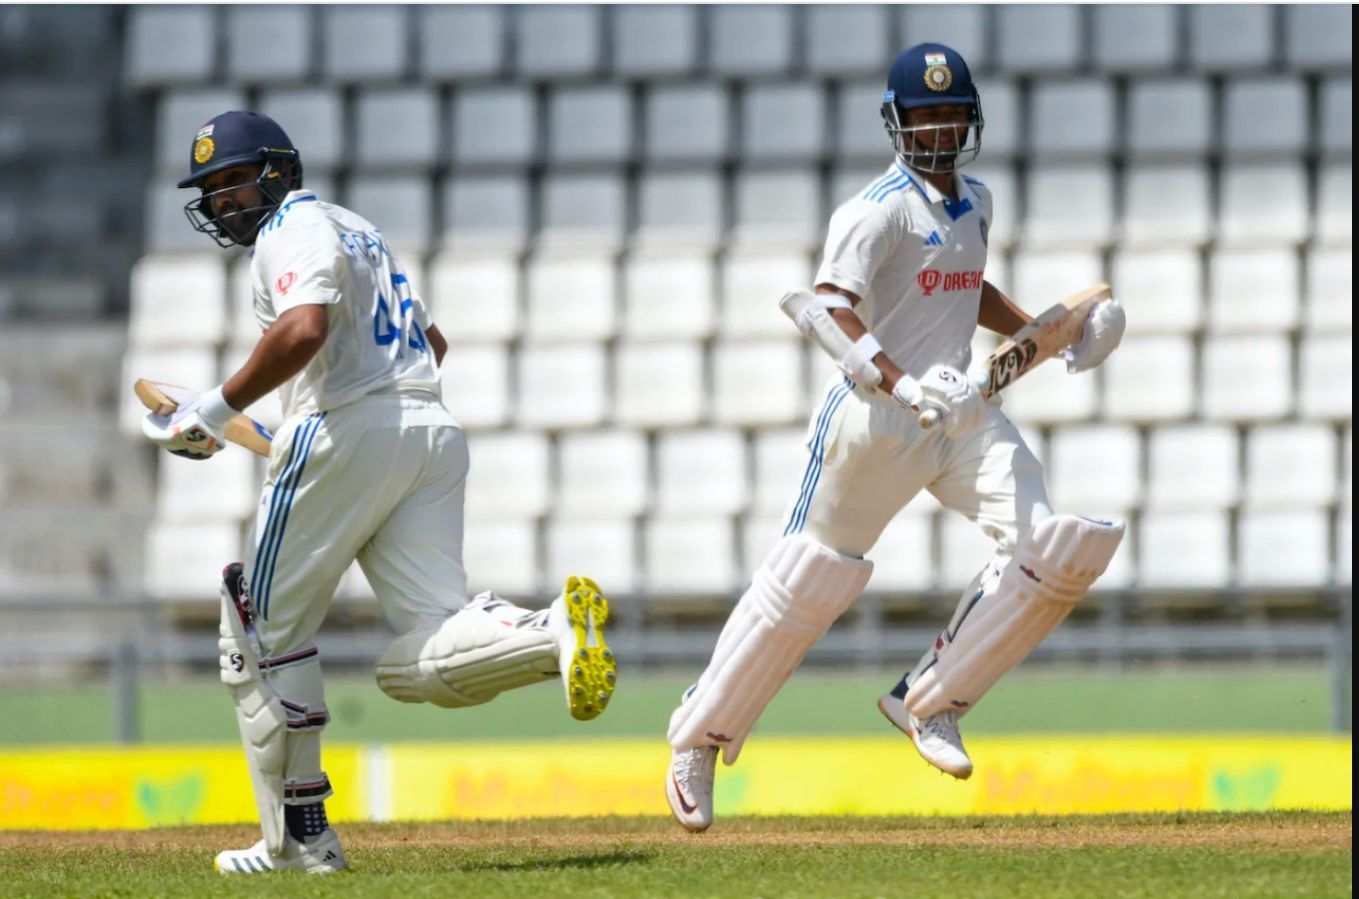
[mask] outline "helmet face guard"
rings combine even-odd
[[[898,103],[895,93],[889,90],[885,93],[881,110],[884,126],[903,165],[916,170],[929,173],[950,173],[976,160],[981,148],[981,139],[984,123],[979,96],[973,90],[968,121],[964,123],[937,123],[909,126],[904,124],[906,110]],[[937,138],[944,131],[951,132],[953,140],[951,148],[940,149]],[[955,100],[942,100],[935,104],[914,103],[911,108],[923,108],[930,105],[963,105]],[[932,146],[922,143],[919,138],[928,135],[935,135]]]
[[[255,184],[264,200],[260,205],[234,210],[219,217],[213,212],[212,197],[241,189],[241,184],[210,191],[200,185],[201,195],[184,205],[184,211],[194,230],[207,235],[222,248],[253,245],[260,228],[279,207],[289,191],[301,187],[302,171],[299,155],[296,150],[269,149],[261,147],[256,158],[245,158],[238,164],[245,165],[263,161],[263,169]]]

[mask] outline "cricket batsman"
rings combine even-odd
[[[761,563],[723,628],[708,666],[669,720],[672,760],[666,775],[667,799],[678,822],[691,831],[704,831],[713,821],[713,784],[718,751],[733,765],[760,714],[812,646],[867,585],[873,566],[865,557],[887,524],[923,488],[944,506],[971,519],[995,544],[995,554],[968,586],[950,623],[914,667],[878,703],[929,764],[960,779],[972,773],[957,721],[1053,630],[1103,573],[1122,539],[1124,524],[1052,513],[1041,466],[1014,426],[979,390],[979,374],[968,374],[971,341],[977,325],[1008,337],[1031,319],[984,277],[993,200],[985,185],[959,171],[979,153],[984,123],[979,95],[964,59],[945,45],[926,43],[904,50],[891,65],[881,112],[896,155],[885,171],[834,212],[814,285],[784,299],[802,310],[796,319],[801,333],[830,355],[844,375],[834,377],[807,430],[808,464],[779,542]],[[1091,309],[1079,340],[1064,353],[1070,372],[1085,371],[1101,363],[1119,345],[1125,313],[1109,299]],[[941,418],[928,430],[917,419],[931,409]]]
[[[457,708],[485,703],[503,691],[560,677],[572,717],[589,720],[604,710],[613,692],[617,666],[603,639],[608,603],[593,580],[572,576],[546,610],[522,609],[488,592],[468,600],[462,554],[464,493],[469,463],[464,434],[441,400],[439,366],[448,346],[403,268],[373,223],[304,189],[301,155],[277,122],[255,112],[227,111],[203,125],[189,144],[190,172],[178,185],[200,191],[184,208],[192,226],[223,247],[250,247],[254,312],[264,335],[242,367],[222,384],[181,404],[168,422],[148,417],[142,428],[149,439],[180,456],[205,460],[222,449],[224,425],[275,388],[282,392],[285,421],[275,437],[245,562],[227,565],[222,575],[220,645],[221,677],[233,698],[264,837],[250,849],[222,851],[214,864],[223,873],[254,874],[284,869],[329,873],[347,865],[324,808],[332,789],[321,762],[321,734],[329,721],[315,636],[342,574],[358,560],[396,637],[376,662],[377,685],[393,699]]]

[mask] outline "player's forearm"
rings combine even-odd
[[[989,330],[1007,337],[1012,335],[1032,319],[997,288],[988,281],[983,281],[977,324]]]
[[[868,333],[868,329],[853,309],[833,309],[831,313],[832,318],[851,340],[856,341]],[[882,374],[882,380],[878,387],[889,393],[904,373],[884,352],[878,352],[871,360]]]
[[[302,306],[288,311],[267,331],[242,367],[223,384],[223,397],[230,406],[242,411],[296,375],[311,360],[324,344],[327,332],[327,320],[324,306]]]
[[[448,347],[447,341],[435,325],[431,324],[426,333],[429,344],[435,355],[436,359],[436,367],[441,366],[443,358],[445,357]]]

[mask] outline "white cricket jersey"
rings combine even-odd
[[[913,377],[919,378],[934,364],[946,364],[965,372],[971,361],[971,340],[976,328],[992,210],[991,194],[980,181],[955,173],[958,201],[947,198],[922,177],[896,162],[885,173],[837,209],[830,221],[823,259],[813,284],[831,284],[858,295],[862,301],[855,310],[892,361]]]
[[[266,332],[286,310],[308,303],[328,306],[328,333],[323,347],[294,378],[281,388],[285,417],[335,409],[372,394],[407,394],[440,399],[439,373],[425,334],[431,323],[424,301],[415,294],[402,266],[391,253],[377,227],[348,209],[318,200],[311,191],[294,190],[261,229],[255,243],[251,267],[254,307],[258,323]]]

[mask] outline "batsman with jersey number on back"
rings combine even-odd
[[[223,448],[223,428],[231,418],[274,389],[282,389],[285,420],[273,441],[266,479],[244,564],[232,563],[222,572],[221,675],[234,701],[264,837],[251,849],[222,851],[214,864],[222,873],[260,873],[285,868],[327,873],[347,866],[323,805],[333,791],[321,763],[321,733],[328,721],[315,636],[342,574],[358,560],[396,637],[376,663],[380,689],[395,699],[457,708],[484,703],[507,689],[561,677],[572,717],[589,720],[602,712],[613,692],[617,666],[602,637],[608,606],[594,581],[574,575],[547,609],[530,612],[487,592],[468,601],[463,560],[463,502],[469,457],[462,431],[441,400],[438,367],[448,346],[378,229],[357,214],[303,191],[301,156],[277,122],[253,112],[230,111],[203,125],[190,144],[190,173],[178,186],[201,191],[185,208],[194,227],[225,247],[250,246],[254,310],[264,335],[243,367],[220,386],[183,402],[168,420],[149,415],[142,428],[149,438],[177,455],[206,459]]]
[[[718,749],[732,765],[760,714],[809,649],[865,588],[873,568],[866,555],[891,519],[923,488],[945,507],[969,517],[996,543],[995,554],[964,592],[953,619],[915,667],[878,701],[881,711],[908,736],[928,763],[960,779],[971,775],[957,722],[1003,674],[1021,662],[1062,619],[1105,569],[1122,539],[1124,525],[1051,512],[1040,464],[1006,416],[979,390],[979,374],[967,374],[976,326],[1010,336],[1031,319],[983,277],[993,199],[983,183],[959,173],[980,151],[984,121],[979,97],[964,59],[947,46],[923,43],[901,53],[891,66],[881,113],[896,152],[892,166],[834,213],[813,290],[784,298],[799,309],[798,327],[841,368],[808,426],[809,461],[781,539],[757,569],[720,635],[709,665],[670,718],[666,793],[675,818],[690,831],[704,831],[713,821],[713,782]],[[1088,370],[1103,361],[1122,339],[1124,312],[1111,298],[1093,306],[1079,341],[1064,353],[1071,372]],[[940,420],[927,430],[918,419],[931,410]]]

